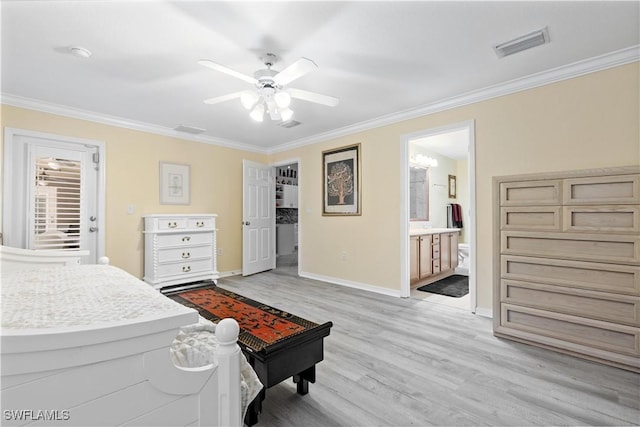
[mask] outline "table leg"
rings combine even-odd
[[[293,376],[293,380],[297,385],[297,393],[301,395],[306,395],[308,392],[308,386],[309,382],[315,383],[316,376],[315,373],[315,364],[313,366]]]

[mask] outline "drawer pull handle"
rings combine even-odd
[[[186,259],[191,257],[189,256],[191,256],[189,252],[184,253],[183,251],[182,256],[182,258]]]
[[[189,266],[183,266],[182,269],[183,272],[189,272],[191,271],[191,267]]]
[[[169,228],[176,228],[177,226],[177,222],[173,221],[175,222],[169,222],[168,225]]]
[[[203,227],[205,225],[203,221],[197,221],[196,223],[197,227]]]
[[[186,242],[190,241],[190,236],[186,236],[181,239],[183,240],[181,241]]]

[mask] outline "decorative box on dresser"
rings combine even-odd
[[[216,259],[216,214],[183,215],[177,214],[154,214],[144,216],[145,255],[144,276],[143,280],[150,284],[157,289],[170,286],[208,280],[216,281],[219,277]]]
[[[496,252],[494,264],[494,335],[563,352],[630,370],[640,372],[640,166],[501,177],[494,178],[494,245]]]

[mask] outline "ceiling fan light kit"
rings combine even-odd
[[[249,116],[254,120],[260,122],[264,121],[264,113],[268,112],[271,120],[290,121],[294,113],[290,106],[292,97],[329,106],[335,106],[340,102],[337,98],[297,89],[284,89],[287,84],[316,69],[317,65],[311,59],[301,58],[280,72],[270,69],[277,59],[274,54],[266,54],[261,58],[266,68],[254,72],[254,77],[250,77],[209,60],[200,60],[198,64],[240,79],[254,85],[255,89],[242,91],[204,100],[208,104],[216,104],[230,99],[239,98],[242,105],[246,110],[250,110]]]

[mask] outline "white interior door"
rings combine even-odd
[[[7,129],[5,133],[3,223],[4,245],[41,250],[87,250],[91,253],[81,261],[88,263],[96,263],[97,259],[104,254],[103,225],[103,192],[100,156],[101,144],[92,144],[88,141],[13,129]]]
[[[275,245],[275,184],[272,167],[243,159],[243,249],[242,272],[243,276],[253,274],[275,268],[276,264]]]

